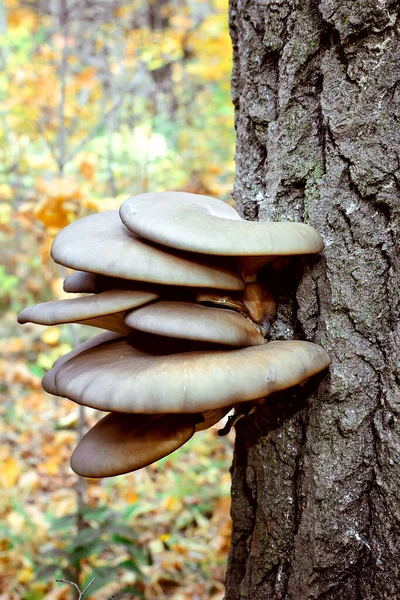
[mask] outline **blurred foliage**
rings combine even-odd
[[[177,189],[229,198],[233,180],[233,111],[230,99],[231,46],[227,26],[227,0],[101,0],[7,0],[0,4],[0,256],[0,303],[2,334],[0,342],[0,456],[3,464],[0,473],[0,600],[62,600],[75,597],[70,586],[54,583],[55,577],[72,579],[79,573],[81,590],[94,575],[96,579],[84,597],[115,598],[219,598],[223,596],[223,578],[230,533],[229,468],[233,439],[217,437],[215,428],[197,436],[177,452],[147,469],[111,480],[85,482],[83,508],[77,513],[77,479],[69,467],[69,457],[76,442],[78,408],[71,402],[43,394],[39,380],[58,357],[72,349],[71,331],[66,327],[17,326],[16,313],[27,304],[65,297],[62,287],[64,273],[48,259],[53,235],[74,219],[94,211],[116,208],[130,195],[148,191]],[[86,426],[92,426],[100,415],[88,410]],[[82,328],[81,341],[93,334],[88,328]]]
[[[82,568],[81,590],[94,575],[97,579],[89,589],[94,598],[102,600],[115,594],[115,598],[182,599],[195,597],[221,599],[223,595],[223,581],[231,527],[229,512],[230,466],[233,438],[219,438],[215,428],[196,436],[181,449],[148,468],[117,478],[101,480],[87,480],[85,484],[85,504],[80,515],[84,523],[77,535],[76,477],[69,467],[69,458],[76,441],[75,425],[78,419],[78,407],[68,401],[43,394],[40,388],[40,378],[27,364],[25,348],[16,337],[14,346],[7,340],[6,360],[2,363],[0,375],[2,383],[2,416],[0,428],[2,468],[0,474],[0,580],[1,598],[13,600],[68,599],[73,597],[71,587],[55,583],[56,577],[76,581],[74,574],[78,561]],[[32,330],[32,339],[25,341],[33,355],[45,351],[45,342]],[[87,425],[91,426],[98,420],[99,412],[88,410]]]

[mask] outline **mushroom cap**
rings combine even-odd
[[[74,269],[140,281],[176,285],[206,287],[237,290],[244,289],[244,283],[239,274],[220,265],[219,261],[204,258],[193,254],[189,255],[159,247],[140,239],[122,224],[116,210],[88,216],[71,223],[58,234],[53,243],[51,253],[55,262]]]
[[[107,279],[107,277],[98,275],[97,274],[80,271],[76,271],[65,278],[63,285],[64,291],[68,293],[97,293],[106,289],[121,289],[123,285],[112,285],[105,287],[99,285],[99,279]],[[125,280],[114,278],[109,278],[113,281],[123,281]]]
[[[175,352],[182,345],[165,338],[143,341],[139,335],[137,341],[124,339],[107,342],[86,351],[60,366],[55,375],[55,382],[58,393],[84,405],[106,411],[153,414],[202,412],[260,398],[295,385],[328,366],[332,360],[323,348],[310,342],[300,341],[279,341],[237,350],[208,350]]]
[[[121,337],[122,336],[106,331],[84,342],[66,354],[57,359],[50,370],[45,374],[42,380],[42,387],[48,394],[58,395],[55,383],[55,374],[60,367],[71,358],[72,358],[85,351],[99,344]]]
[[[279,256],[318,253],[323,249],[324,245],[320,234],[312,227],[303,223],[281,222],[253,222],[243,220],[232,207],[215,198],[182,192],[145,193],[128,199],[120,207],[120,217],[124,224],[133,232],[148,240],[177,249],[208,254],[230,256]]]
[[[227,309],[206,307],[200,304],[186,302],[160,301],[146,307],[127,313],[124,320],[129,327],[148,333],[182,339],[196,340],[232,346],[251,346],[264,344],[265,340],[257,326],[248,318],[237,312]]]
[[[127,290],[153,292],[159,295],[164,286],[158,285],[152,285],[145,282],[141,282],[92,273],[81,271],[76,271],[65,278],[63,286],[64,291],[68,293],[90,293],[95,294],[110,290]]]
[[[129,327],[123,322],[123,316],[126,311],[153,301],[160,296],[156,293],[144,291],[120,290],[110,290],[97,294],[70,299],[52,301],[34,305],[23,309],[18,317],[18,323],[32,322],[45,325],[54,325],[64,323],[76,322],[126,334],[130,332]]]
[[[112,289],[126,289],[131,284],[135,285],[135,282],[131,282],[127,280],[81,271],[76,271],[65,278],[63,286],[64,291],[68,293],[97,293]]]
[[[78,475],[94,478],[108,477],[131,472],[146,466],[168,455],[173,452],[189,440],[195,432],[195,415],[139,415],[110,413],[103,418],[84,436],[75,449],[71,458],[71,467]]]

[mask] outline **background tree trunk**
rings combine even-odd
[[[331,353],[334,362],[328,374],[300,389],[279,395],[238,424],[233,473],[232,503],[233,535],[227,575],[226,600],[249,599],[400,600],[400,380],[399,323],[399,119],[400,80],[399,5],[395,0],[320,0],[231,0],[231,31],[234,49],[233,95],[237,126],[237,176],[234,194],[243,216],[248,219],[305,221],[320,230],[327,246],[321,257],[303,259],[279,276],[272,270],[264,274],[275,288],[280,307],[271,331],[273,339],[301,338],[320,343]]]

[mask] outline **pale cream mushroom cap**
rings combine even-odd
[[[51,254],[55,262],[74,269],[133,280],[174,285],[206,287],[239,290],[244,289],[244,283],[239,274],[220,265],[219,261],[162,248],[142,240],[132,233],[121,223],[117,210],[88,216],[71,223],[58,234],[52,246]]]
[[[63,300],[57,300],[34,305],[23,309],[17,318],[20,324],[31,322],[46,325],[53,325],[73,322],[98,327],[125,334],[130,333],[130,328],[124,322],[125,312],[153,301],[159,297],[157,293],[143,291],[121,290],[109,290],[98,294]]]
[[[324,246],[321,236],[313,227],[302,223],[284,222],[256,222],[243,220],[234,208],[214,198],[182,192],[161,192],[144,194],[130,198],[123,203],[120,209],[121,220],[133,232],[148,240],[177,249],[215,255],[234,256],[280,256],[319,253]]]
[[[115,333],[107,331],[100,334],[84,342],[66,354],[57,359],[52,367],[44,376],[42,380],[42,387],[48,394],[58,395],[54,379],[55,374],[60,367],[71,358],[72,358],[85,351],[97,345],[121,337]]]
[[[193,415],[139,415],[111,413],[102,419],[84,436],[75,449],[71,458],[71,467],[80,476],[93,478],[110,477],[134,471],[150,464],[170,454],[187,442],[195,432],[195,419]]]
[[[68,293],[97,293],[113,289],[134,289],[139,288],[140,284],[134,281],[126,280],[120,278],[80,271],[76,271],[65,278],[63,286],[64,291]]]
[[[106,411],[153,414],[202,412],[264,397],[276,391],[288,388],[297,384],[328,366],[332,360],[323,348],[310,342],[300,341],[279,341],[237,350],[204,350],[175,353],[182,343],[174,347],[173,340],[160,338],[147,341],[117,340],[106,343],[86,351],[71,359],[56,371],[55,380],[58,393],[84,405]]]
[[[111,285],[106,288],[99,285],[99,279],[108,279],[108,277],[82,271],[76,271],[66,277],[63,283],[63,288],[66,293],[97,293],[106,289],[121,289],[123,285]],[[124,281],[124,280],[116,278],[109,278],[113,281]]]
[[[227,309],[207,307],[197,303],[166,301],[160,301],[127,313],[124,320],[128,327],[149,333],[181,339],[196,340],[206,342],[243,347],[264,344],[265,342],[259,327],[248,318],[237,312]]]

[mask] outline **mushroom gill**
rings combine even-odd
[[[118,211],[92,215],[76,221],[61,231],[53,243],[52,256],[55,261],[76,271],[63,282],[66,292],[91,293],[79,298],[49,302],[24,309],[19,316],[19,323],[33,322],[50,325],[58,323],[77,322],[110,330],[84,343],[57,361],[42,381],[46,391],[109,413],[83,437],[72,456],[71,466],[79,475],[90,477],[107,477],[139,469],[173,452],[197,432],[212,426],[236,406],[246,402],[256,404],[274,392],[298,385],[330,365],[330,357],[322,347],[307,341],[292,340],[267,342],[265,329],[275,314],[275,299],[257,280],[254,273],[265,263],[293,255],[319,253],[323,247],[321,237],[312,227],[299,223],[261,223],[244,221],[233,208],[216,199],[178,192],[139,195],[126,201]]]

